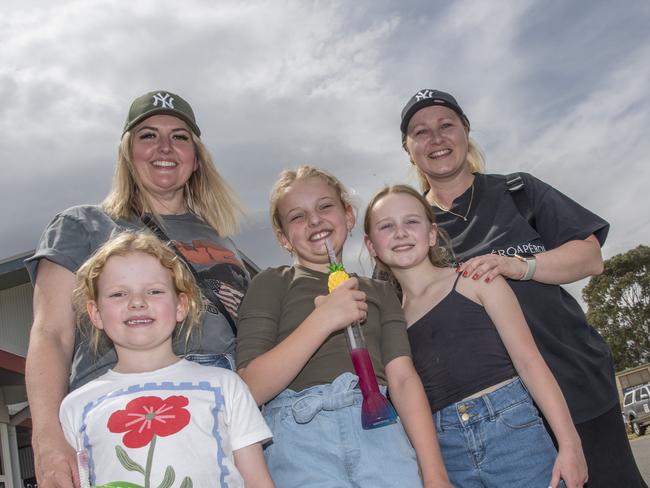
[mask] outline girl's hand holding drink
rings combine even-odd
[[[314,301],[316,306],[316,310],[321,311],[323,315],[319,322],[319,327],[327,327],[330,334],[343,329],[353,322],[358,321],[365,322],[367,314],[366,294],[358,289],[359,284],[357,278],[352,277],[345,280],[340,283],[335,292],[329,294],[317,296]]]
[[[397,416],[395,411],[389,402],[380,392],[372,363],[359,322],[356,321],[346,327],[345,334],[355,371],[359,379],[359,386],[363,394],[362,415],[362,429],[371,429],[394,423]],[[329,241],[325,239],[325,244],[330,261],[328,287],[330,293],[349,277],[342,264],[336,262],[335,254]]]

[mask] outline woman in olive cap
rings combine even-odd
[[[75,454],[67,444],[57,421],[59,406],[66,393],[99,376],[115,364],[116,358],[113,348],[93,354],[84,337],[77,332],[72,297],[76,270],[91,254],[114,234],[126,229],[140,229],[146,224],[164,240],[171,240],[178,253],[192,266],[207,301],[202,330],[186,344],[181,341],[173,345],[177,354],[198,362],[232,368],[235,335],[234,322],[239,304],[251,279],[236,248],[229,236],[237,231],[241,208],[236,197],[218,171],[200,137],[201,133],[191,106],[180,96],[161,89],[136,98],[131,105],[122,134],[112,188],[102,204],[72,207],[56,215],[45,230],[34,254],[25,261],[34,285],[34,318],[27,357],[26,378],[33,428],[33,444],[37,479],[40,487],[70,487],[77,476]]]
[[[527,173],[516,173],[508,176],[485,174],[482,154],[469,136],[471,123],[454,97],[442,91],[425,89],[417,92],[403,108],[401,122],[402,144],[417,172],[424,194],[434,211],[437,223],[450,237],[459,272],[468,279],[489,281],[499,274],[506,278],[517,296],[541,353],[557,380],[566,399],[582,443],[589,470],[588,487],[646,487],[633,458],[620,413],[611,353],[604,339],[589,325],[579,303],[560,286],[603,272],[603,262],[600,247],[604,242],[609,229],[608,223],[549,185]]]

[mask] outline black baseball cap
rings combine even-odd
[[[179,96],[173,93],[163,90],[157,90],[145,94],[135,99],[132,103],[129,110],[122,135],[146,118],[154,115],[161,114],[172,115],[186,122],[193,132],[199,137],[201,132],[196,122],[194,113],[189,103]]]
[[[413,95],[403,109],[401,115],[401,123],[400,127],[403,136],[405,136],[410,120],[417,111],[428,106],[439,105],[447,107],[456,112],[461,119],[464,125],[469,129],[470,125],[469,120],[454,97],[448,93],[433,89],[422,89]]]

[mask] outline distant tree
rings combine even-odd
[[[588,306],[587,316],[589,321],[606,339],[612,350],[616,369],[620,370],[631,367],[650,361],[650,246],[639,245],[638,247],[613,257],[605,261],[604,273],[591,278],[590,283],[582,290],[582,296]]]

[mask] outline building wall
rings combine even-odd
[[[622,405],[624,395],[627,391],[636,386],[648,383],[650,383],[650,363],[622,371],[616,374],[616,380],[619,393],[619,400]]]
[[[33,318],[32,309],[32,295],[33,291],[31,283],[25,283],[20,285],[2,290],[0,290],[0,349],[13,354],[25,357],[27,350],[30,329]]]

